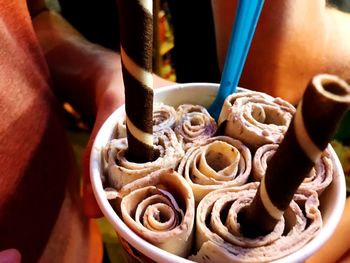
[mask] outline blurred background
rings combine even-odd
[[[336,6],[340,9],[347,12],[350,12],[350,1],[348,0],[331,0],[330,2]]]

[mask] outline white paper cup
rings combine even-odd
[[[94,193],[98,203],[104,215],[117,233],[126,252],[130,255],[145,261],[168,262],[178,263],[191,261],[177,256],[167,252],[145,241],[131,230],[116,213],[108,201],[102,185],[101,176],[103,170],[101,166],[101,151],[106,144],[112,139],[118,119],[124,116],[124,107],[122,106],[115,111],[105,122],[99,131],[94,142],[91,153],[90,170],[91,181]],[[322,215],[324,225],[318,235],[301,249],[275,262],[285,263],[290,262],[302,262],[320,248],[333,233],[341,217],[344,208],[346,196],[346,190],[345,179],[342,167],[332,147],[331,150],[335,165],[335,175],[331,184],[320,197],[320,208]],[[186,84],[179,84],[173,85],[156,90],[154,98],[156,102],[162,102],[169,105],[176,106],[186,103],[193,104],[197,104],[208,107],[214,99],[219,85],[207,83],[190,83]]]

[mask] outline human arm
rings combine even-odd
[[[350,14],[346,14],[327,5],[324,0],[315,1],[291,0],[280,1],[276,0],[266,0],[261,14],[240,81],[240,86],[265,92],[275,96],[279,96],[293,103],[298,102],[308,81],[317,73],[329,73],[338,75],[346,79],[350,79],[350,48],[348,44],[350,40],[350,33],[348,29],[350,24]],[[224,64],[226,51],[231,31],[231,27],[237,2],[236,0],[216,0],[212,2],[216,33],[217,51],[219,64],[222,70]]]

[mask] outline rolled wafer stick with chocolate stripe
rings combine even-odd
[[[310,172],[313,167],[332,138],[343,115],[350,106],[350,87],[347,83],[336,76],[325,74],[321,74],[314,77],[307,86],[306,90],[288,129],[284,139],[271,159],[267,168],[265,177],[262,178],[259,188],[251,204],[245,208],[240,215],[241,229],[245,236],[255,236],[264,235],[272,231],[277,223],[282,217],[299,186]]]
[[[308,175],[307,175],[296,192],[303,191],[303,189],[312,190],[316,191],[318,193],[319,197],[325,189],[329,186],[333,179],[334,167],[335,166],[331,156],[331,148],[330,144],[318,159]],[[253,159],[252,166],[252,179],[256,181],[260,181],[265,175],[268,163],[278,148],[278,144],[266,144],[257,149]]]
[[[119,0],[120,24],[121,54],[123,77],[125,88],[125,97],[126,119],[128,146],[128,158],[135,162],[146,162],[154,160],[153,135],[153,80],[152,76],[153,24],[153,0]]]

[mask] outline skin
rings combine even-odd
[[[88,169],[89,165],[89,157],[92,144],[97,133],[100,127],[109,115],[119,106],[124,103],[124,88],[121,69],[120,55],[112,51],[91,43],[86,40],[75,30],[60,16],[53,12],[43,12],[34,19],[34,27],[40,43],[44,51],[54,83],[56,88],[55,92],[61,97],[69,101],[75,106],[78,111],[96,118],[91,136],[87,145],[82,163],[83,171],[83,188],[82,190],[85,213],[91,217],[100,217],[102,214],[94,198],[90,182]],[[154,87],[158,88],[172,83],[170,82],[154,75]],[[86,94],[82,100],[81,94]]]
[[[43,56],[42,50],[34,33],[32,22],[25,1],[14,1],[2,0],[0,4],[0,33],[2,41],[0,43],[0,101],[1,122],[0,129],[0,190],[1,194],[0,209],[0,250],[4,250],[0,256],[14,263],[20,259],[27,262],[64,262],[70,259],[74,261],[80,259],[86,262],[95,262],[102,258],[102,243],[96,223],[84,216],[79,195],[79,176],[73,153],[65,134],[61,108],[51,89],[52,84],[47,66]],[[90,252],[80,254],[80,251]],[[6,250],[13,248],[17,250]]]
[[[327,262],[349,262],[350,258],[350,251],[349,247],[350,241],[350,198],[348,198],[346,202],[345,207],[342,218],[336,229],[334,234],[330,238],[321,249],[307,260],[306,263]]]
[[[293,103],[298,103],[308,82],[315,74],[322,73],[336,74],[345,79],[350,79],[350,48],[348,44],[350,40],[350,32],[348,28],[350,21],[350,15],[327,6],[324,0],[313,1],[295,0],[266,0],[261,14],[240,81],[240,86],[268,93],[272,95],[281,97]],[[233,0],[212,0],[216,34],[217,51],[219,64],[222,70],[224,64],[227,46],[229,41],[231,27],[237,2]]]

